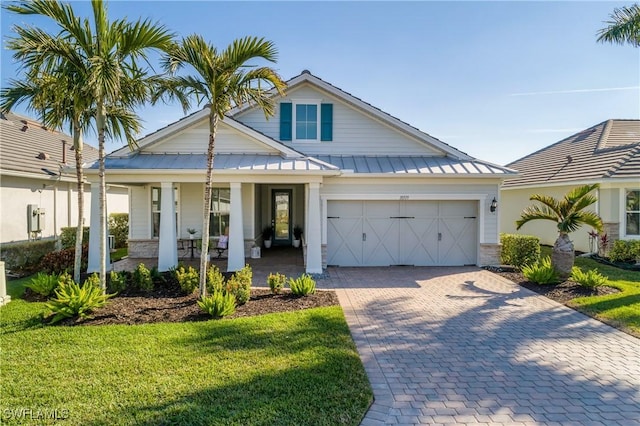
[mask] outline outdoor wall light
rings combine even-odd
[[[495,212],[497,208],[497,201],[495,197],[494,197],[490,205],[490,210],[491,212]]]

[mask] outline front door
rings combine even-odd
[[[291,245],[292,234],[291,219],[291,199],[292,191],[289,189],[274,189],[272,192],[272,204],[273,208],[272,217],[272,223],[274,231],[273,244],[276,245]]]

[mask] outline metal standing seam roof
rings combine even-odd
[[[36,120],[9,112],[3,114],[0,118],[0,170],[7,171],[37,174],[45,178],[58,177],[63,158],[63,146],[66,146],[66,157],[67,165],[75,165],[75,153],[73,149],[73,138],[66,134],[56,131],[49,130]],[[98,159],[98,151],[93,147],[84,143],[83,154],[83,162],[88,163]],[[61,176],[75,179],[75,172],[65,172]]]
[[[279,155],[259,154],[227,154],[221,153],[214,156],[214,170],[261,171],[326,171],[337,170],[337,168],[310,157],[285,158]],[[206,170],[206,154],[139,154],[128,157],[106,157],[105,162],[105,168],[112,170],[151,170],[155,169],[170,170]],[[89,169],[98,169],[98,164],[94,163]]]
[[[355,173],[368,174],[411,174],[434,175],[512,175],[516,172],[507,168],[484,162],[463,160],[447,157],[413,156],[345,156],[323,155],[314,157],[284,158],[278,155],[260,154],[220,154],[215,155],[214,170],[261,171],[328,171],[351,170]],[[127,157],[106,157],[106,168],[112,170],[206,170],[206,154],[138,154]],[[89,168],[96,169],[98,165],[94,164]]]
[[[508,168],[477,160],[462,160],[450,157],[418,156],[359,156],[319,155],[314,158],[334,165],[343,170],[351,170],[355,173],[368,174],[410,174],[433,175],[515,175],[517,172]]]
[[[507,167],[517,169],[521,175],[504,183],[504,188],[526,185],[549,183],[556,183],[617,178],[640,178],[640,120],[608,120],[580,132],[507,165]]]

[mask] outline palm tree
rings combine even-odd
[[[199,103],[206,101],[209,105],[209,136],[207,154],[207,166],[204,196],[202,249],[200,263],[200,295],[206,295],[206,271],[209,246],[209,228],[212,192],[215,139],[218,125],[228,111],[234,107],[249,103],[255,104],[263,110],[267,118],[274,114],[275,108],[271,93],[273,87],[282,95],[285,84],[276,72],[271,67],[250,67],[247,62],[254,59],[263,59],[270,62],[276,62],[277,51],[273,43],[257,37],[247,37],[233,41],[224,51],[220,52],[198,35],[190,35],[182,40],[174,49],[170,50],[163,60],[164,68],[173,74],[187,64],[195,74],[186,76],[175,76],[167,81],[162,90],[157,93],[154,100],[162,98],[179,100],[186,113],[193,98]]]
[[[588,225],[601,232],[603,228],[602,220],[595,212],[583,210],[597,201],[596,197],[589,192],[599,188],[598,184],[579,186],[570,191],[560,200],[553,197],[537,194],[531,196],[530,200],[541,202],[542,206],[534,205],[526,207],[521,214],[521,218],[516,221],[517,229],[521,228],[524,224],[532,220],[543,219],[552,221],[556,223],[559,235],[553,247],[551,260],[554,268],[559,275],[565,278],[570,275],[574,262],[574,246],[568,234],[576,230],[583,225]]]
[[[637,3],[630,6],[614,9],[614,12],[610,15],[611,20],[606,22],[608,26],[598,31],[598,42],[605,42],[621,44],[628,43],[636,47],[640,47],[640,7]]]
[[[31,69],[26,72],[23,80],[10,79],[7,87],[0,92],[0,110],[7,111],[24,102],[28,104],[27,109],[38,113],[40,121],[48,128],[61,129],[67,126],[71,130],[75,160],[78,214],[76,236],[74,264],[74,280],[79,283],[81,268],[84,207],[84,175],[82,167],[83,151],[82,135],[87,129],[90,118],[88,114],[90,111],[84,87],[66,76],[53,76],[38,70]]]
[[[71,72],[77,75],[76,82],[81,81],[88,93],[88,98],[95,109],[93,116],[98,137],[99,165],[100,230],[106,229],[105,194],[106,190],[105,171],[105,136],[126,137],[130,146],[135,145],[135,135],[140,129],[140,119],[131,111],[148,98],[152,80],[140,63],[148,63],[148,52],[155,50],[165,51],[171,45],[173,36],[162,26],[143,19],[131,23],[125,19],[108,21],[106,4],[101,0],[92,0],[92,19],[76,17],[72,7],[68,4],[44,0],[32,0],[10,5],[7,9],[16,13],[28,15],[38,15],[50,18],[58,28],[57,34],[53,36],[40,29],[31,27],[16,27],[19,37],[9,45],[16,52],[14,56],[23,62],[24,66],[33,69],[44,68],[54,75]],[[102,289],[106,289],[106,234],[100,231],[100,277]]]

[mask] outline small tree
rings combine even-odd
[[[246,37],[235,40],[222,52],[206,41],[199,35],[191,35],[184,38],[164,57],[163,62],[166,70],[174,74],[181,68],[188,66],[192,75],[177,75],[165,82],[165,86],[156,94],[156,98],[179,99],[186,113],[194,99],[199,103],[207,101],[209,109],[209,134],[207,148],[206,177],[205,181],[202,235],[202,246],[200,264],[200,296],[206,296],[206,282],[207,258],[209,247],[209,227],[213,186],[213,179],[215,142],[219,123],[232,108],[246,104],[253,104],[262,110],[267,118],[275,114],[275,103],[271,93],[272,89],[283,95],[285,84],[275,70],[265,66],[257,67],[250,64],[251,61],[261,59],[268,62],[276,62],[277,50],[273,43],[262,38]]]
[[[559,235],[553,247],[551,261],[554,269],[561,277],[565,278],[569,276],[574,263],[575,252],[573,243],[570,239],[568,234],[578,229],[583,225],[588,225],[601,232],[603,228],[602,219],[595,213],[584,209],[597,201],[596,197],[589,193],[599,187],[598,183],[575,188],[567,193],[562,199],[558,200],[553,197],[537,194],[531,195],[530,200],[540,202],[543,206],[535,205],[526,207],[521,214],[521,218],[515,222],[518,229],[531,220],[543,219],[552,221],[556,223]]]

